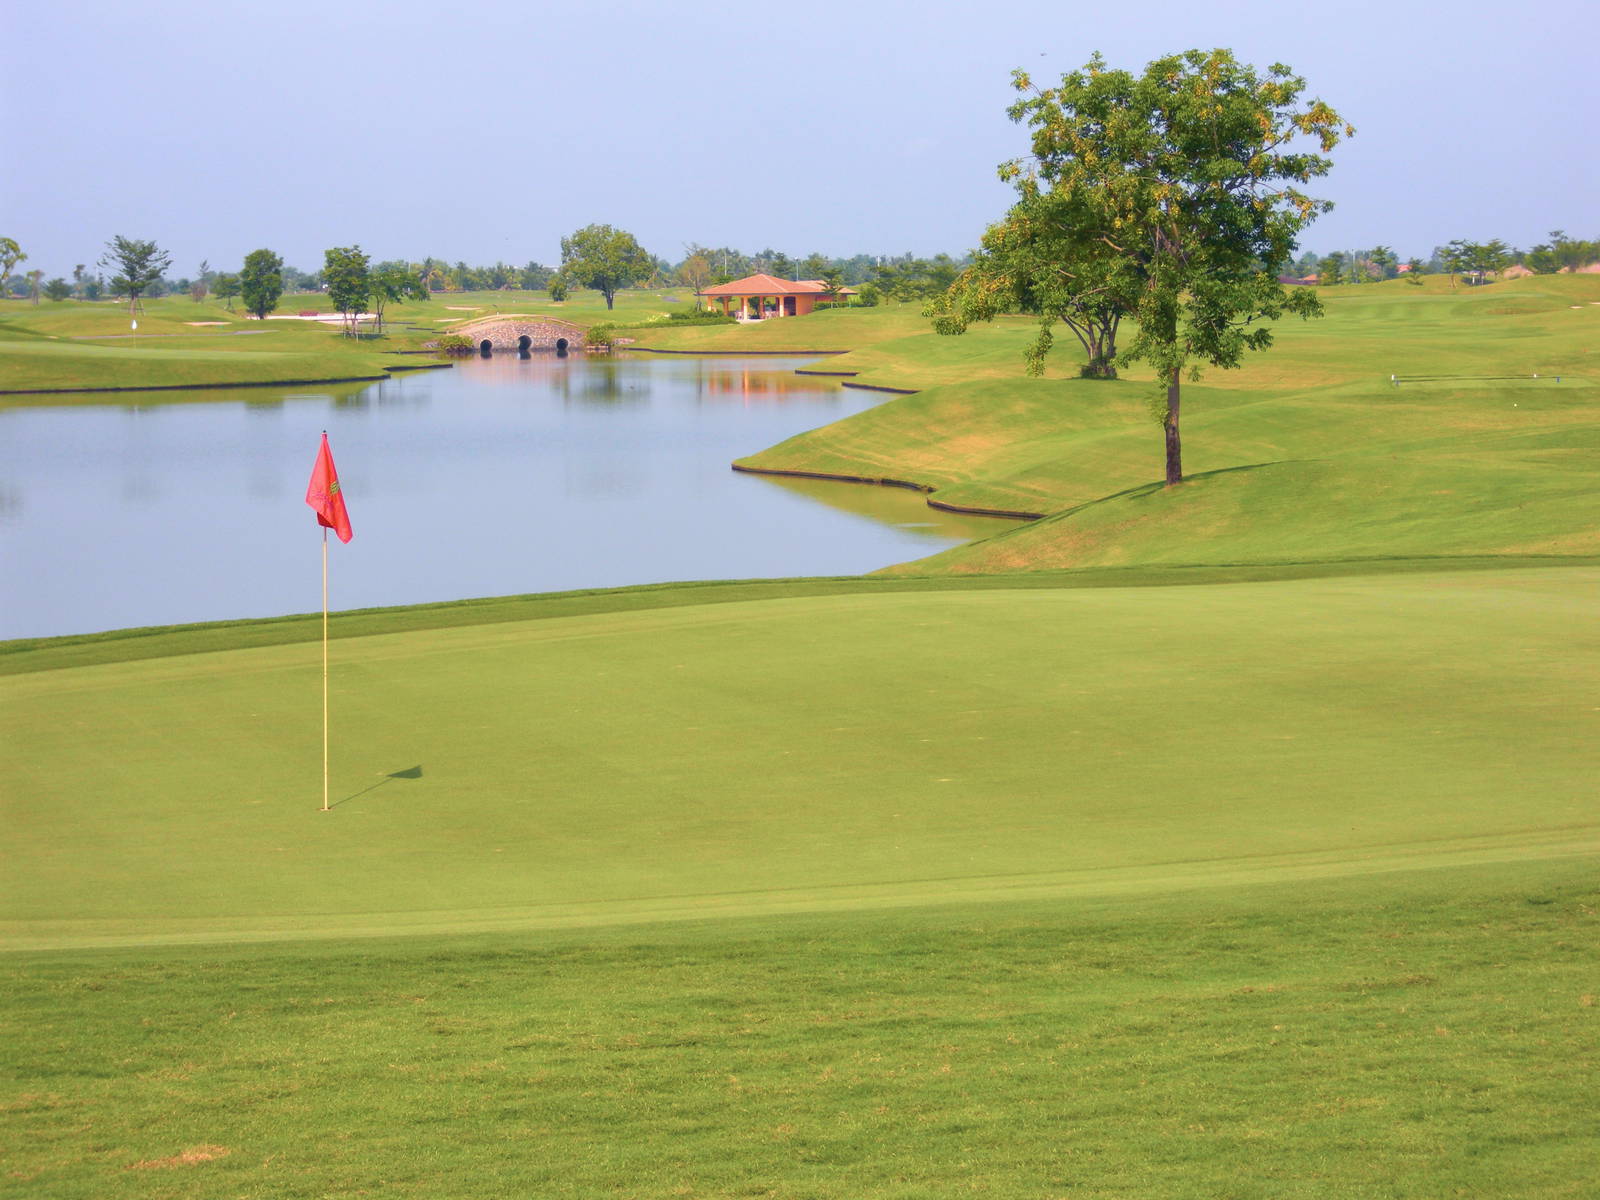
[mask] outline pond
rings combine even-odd
[[[330,547],[330,604],[338,609],[675,580],[855,574],[925,555],[1005,527],[1006,521],[939,513],[910,490],[733,473],[732,459],[881,402],[883,396],[792,373],[804,359],[511,355],[403,375],[377,384],[284,389],[104,394],[0,409],[0,639],[316,611],[321,604],[320,535],[303,498],[321,431],[327,429],[351,515],[355,540]]]

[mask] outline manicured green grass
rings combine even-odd
[[[1596,1050],[1596,742],[1600,567],[1392,574],[1130,588],[792,584],[704,606],[664,591],[631,612],[619,593],[568,598],[575,612],[426,629],[431,610],[394,614],[403,631],[345,638],[334,645],[335,808],[320,813],[316,645],[199,650],[196,630],[80,643],[107,651],[102,664],[34,670],[6,679],[0,744],[5,872],[0,1058],[7,1094],[6,1186],[29,1197],[393,1194],[916,1196],[1573,1196],[1588,1187],[1590,1063]],[[178,652],[117,659],[116,647],[166,638]]]
[[[0,958],[5,984],[6,1194],[53,1200],[211,1196],[888,1197],[1428,1198],[1457,1195],[1575,1199],[1592,1194],[1592,1067],[1597,1049],[1595,877],[1591,858],[1061,903],[1035,901],[546,933],[65,953]]]
[[[255,322],[215,304],[197,305],[186,299],[166,298],[149,302],[133,335],[125,307],[71,302],[39,307],[0,303],[0,392],[58,389],[195,386],[382,377],[387,366],[399,361],[388,352],[409,345],[402,337],[345,339],[336,327],[296,321]],[[190,321],[225,321],[224,326],[193,326]]]
[[[871,380],[928,389],[756,457],[763,464],[919,480],[952,499],[1057,513],[891,578],[695,584],[479,601],[335,617],[333,811],[321,813],[318,622],[305,617],[0,646],[0,1066],[5,1106],[0,1195],[62,1198],[358,1195],[997,1197],[1585,1197],[1592,1189],[1599,837],[1590,782],[1600,769],[1593,339],[1588,280],[1545,280],[1466,293],[1378,286],[1329,295],[1329,320],[1291,331],[1249,370],[1187,389],[1191,484],[1163,492],[1147,385],[1012,376],[1026,322],[932,340],[913,309],[843,312],[743,329],[662,330],[662,344],[795,350],[826,333]],[[1454,380],[1387,388],[1388,374],[1562,373],[1562,383]],[[0,318],[5,346],[49,337]]]
[[[1214,372],[1184,389],[1185,486],[1163,490],[1161,432],[1150,413],[1154,384],[1138,376],[1114,382],[1022,378],[1018,356],[1003,377],[1000,350],[1008,336],[1019,348],[1023,329],[989,331],[966,349],[935,356],[920,343],[960,346],[969,339],[917,335],[828,361],[832,369],[874,356],[873,381],[928,382],[927,389],[740,460],[750,467],[908,480],[937,489],[937,500],[964,506],[1052,514],[1052,520],[954,549],[901,571],[1006,571],[1124,564],[1277,562],[1368,557],[1536,553],[1586,555],[1600,550],[1600,477],[1591,469],[1600,432],[1600,279],[1567,276],[1534,278],[1455,293],[1396,284],[1330,290],[1325,320],[1282,327],[1277,345],[1236,372]]]
[[[304,643],[131,660],[12,676],[0,749],[11,895],[0,937],[30,947],[608,922],[674,915],[904,904],[1015,893],[1080,896],[1206,879],[1236,881],[1564,851],[1595,838],[1587,781],[1599,767],[1592,688],[1600,663],[1591,599],[1599,573],[1588,568],[1342,578],[1170,588],[904,590],[817,595],[376,634],[339,642],[334,680],[336,810],[320,814],[318,650]]]
[[[416,350],[462,321],[504,313],[545,314],[587,325],[603,321],[631,322],[650,319],[682,306],[665,299],[680,293],[632,291],[619,294],[615,311],[608,311],[600,294],[581,290],[563,305],[552,305],[546,293],[510,292],[437,293],[430,300],[389,306],[382,336],[344,337],[337,325],[293,320],[256,321],[213,300],[198,305],[184,296],[147,300],[134,336],[126,304],[74,301],[36,305],[0,300],[0,403],[4,393],[46,389],[199,386],[381,377],[388,368],[416,361],[394,358],[394,352]],[[325,295],[284,296],[277,315],[333,311]]]

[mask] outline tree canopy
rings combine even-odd
[[[131,314],[140,308],[140,296],[158,282],[171,263],[171,254],[161,250],[153,240],[130,239],[118,234],[108,243],[106,252],[99,261],[99,265],[106,266],[114,272],[110,285],[114,292],[129,295]]]
[[[370,272],[371,298],[377,332],[382,332],[384,310],[388,303],[397,303],[407,299],[426,301],[430,295],[419,274],[414,272],[407,264],[399,262],[384,262]]]
[[[604,224],[592,224],[561,240],[562,257],[561,274],[576,285],[601,291],[609,309],[613,308],[615,292],[651,275],[656,269],[655,261],[638,243],[632,234]]]
[[[330,300],[343,317],[345,336],[353,336],[358,318],[371,302],[372,288],[368,256],[357,246],[326,249],[322,275]]]
[[[1314,291],[1282,288],[1276,277],[1291,260],[1299,230],[1332,205],[1304,194],[1297,186],[1328,173],[1327,151],[1354,131],[1320,99],[1301,103],[1306,82],[1279,63],[1263,74],[1220,48],[1155,59],[1140,75],[1110,68],[1098,54],[1055,86],[1041,89],[1021,70],[1012,77],[1020,97],[1007,113],[1031,129],[1031,155],[1001,165],[1001,177],[1017,186],[1019,202],[986,237],[983,252],[946,301],[949,330],[1011,306],[1040,313],[1045,324],[1030,356],[1030,369],[1041,370],[1054,320],[1066,321],[1084,344],[1092,368],[1144,360],[1165,384],[1166,482],[1182,481],[1179,413],[1181,378],[1196,378],[1202,364],[1235,368],[1247,351],[1270,347],[1273,335],[1262,323],[1291,312],[1307,317],[1321,313]],[[1134,317],[1134,337],[1112,351],[1122,318]]]
[[[1026,355],[1028,374],[1040,375],[1053,342],[1055,323],[1064,323],[1079,341],[1087,357],[1081,375],[1096,378],[1115,378],[1116,339],[1122,319],[1134,310],[1143,281],[1135,262],[1092,234],[1095,227],[1074,217],[1069,199],[1047,192],[1024,200],[985,232],[979,253],[956,281],[926,308],[940,334],[960,334],[975,320],[988,321],[1003,313],[1022,312],[1040,316],[1039,333]]]
[[[237,280],[237,287],[246,311],[263,320],[275,309],[284,289],[282,258],[264,247],[247,254]]]

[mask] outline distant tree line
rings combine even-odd
[[[973,261],[970,255],[859,254],[834,258],[815,252],[798,258],[768,247],[754,253],[690,242],[676,262],[640,250],[641,259],[630,261],[631,285],[691,288],[696,294],[711,286],[762,273],[785,279],[813,279],[856,290],[859,303],[924,301],[942,295]],[[1391,246],[1300,253],[1285,277],[1336,286],[1442,274],[1469,284],[1491,281],[1513,265],[1541,274],[1571,271],[1600,262],[1600,239],[1576,239],[1557,229],[1545,240],[1524,252],[1497,238],[1484,243],[1460,238],[1435,247],[1427,257],[1402,258]],[[0,237],[0,295],[27,299],[136,301],[186,293],[198,302],[214,295],[230,307],[239,293],[240,273],[216,270],[203,260],[192,274],[170,275],[170,257],[154,245],[117,235],[96,264],[76,263],[70,277],[45,278],[44,270],[16,271],[29,257],[14,239]],[[530,261],[519,267],[499,260],[489,266],[429,257],[418,260],[390,260],[368,265],[374,275],[415,280],[422,294],[473,291],[547,291],[560,300],[570,288],[589,286],[575,272]],[[309,272],[278,261],[278,295],[326,291],[326,267]],[[118,257],[117,243],[154,253],[148,270]],[[129,266],[138,277],[137,295],[130,295]]]
[[[1551,231],[1548,240],[1525,251],[1514,248],[1500,238],[1482,242],[1460,238],[1435,247],[1427,258],[1414,257],[1403,262],[1391,248],[1382,245],[1366,250],[1334,251],[1326,254],[1304,253],[1294,261],[1295,277],[1308,280],[1314,276],[1320,287],[1375,282],[1407,275],[1420,280],[1421,275],[1441,274],[1470,283],[1487,283],[1511,267],[1520,266],[1538,275],[1572,271],[1600,262],[1600,239],[1586,240],[1573,239],[1562,230]]]

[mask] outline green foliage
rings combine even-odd
[[[13,269],[21,262],[27,260],[28,256],[20,247],[16,240],[9,237],[0,237],[0,292],[2,294]]]
[[[930,300],[949,289],[956,280],[961,270],[960,265],[947,254],[940,253],[931,259],[921,259],[909,254],[887,258],[872,269],[870,275],[881,299],[904,301]]]
[[[1486,243],[1479,243],[1464,239],[1455,239],[1439,249],[1437,253],[1454,289],[1457,275],[1463,276],[1469,285],[1482,285],[1510,265],[1516,253],[1502,240],[1494,239]]]
[[[616,326],[612,323],[599,323],[588,328],[585,333],[585,342],[590,347],[605,350],[610,350],[614,347]]]
[[[98,263],[109,268],[115,273],[111,282],[114,293],[128,295],[130,302],[130,311],[138,310],[140,297],[158,283],[171,261],[170,253],[161,250],[154,241],[132,239],[117,234],[107,245],[107,250]]]
[[[518,273],[517,282],[520,287],[527,290],[539,290],[547,287],[555,273],[552,269],[530,260]]]
[[[398,303],[408,300],[426,302],[431,295],[417,272],[403,263],[389,262],[381,264],[370,273],[370,294],[377,332],[382,332],[385,309],[389,303]]]
[[[354,336],[359,315],[366,310],[372,301],[373,284],[369,270],[368,256],[357,246],[327,249],[322,274],[329,298],[335,310],[343,315],[345,336]]]
[[[1032,129],[1032,158],[1004,164],[1000,174],[1017,185],[1024,213],[1063,214],[1054,230],[1065,254],[1061,272],[1082,276],[1068,291],[1075,296],[1091,295],[1120,310],[1132,300],[1137,333],[1118,355],[1121,362],[1147,361],[1166,385],[1165,428],[1168,485],[1183,479],[1178,429],[1180,380],[1205,365],[1236,368],[1247,351],[1266,349],[1274,336],[1263,324],[1288,312],[1309,318],[1320,311],[1314,293],[1302,288],[1286,292],[1277,281],[1304,226],[1329,206],[1298,189],[1331,167],[1324,153],[1354,131],[1320,100],[1301,105],[1305,81],[1277,63],[1264,75],[1220,49],[1169,56],[1150,63],[1141,76],[1109,68],[1098,54],[1054,88],[1035,89],[1025,72],[1016,72],[1013,85],[1023,94],[1008,114]],[[1323,154],[1297,149],[1301,137],[1315,140]]]
[[[215,294],[224,301],[227,308],[232,311],[232,298],[240,293],[240,279],[238,275],[230,273],[218,273],[214,277],[212,286]]]
[[[50,280],[44,287],[44,294],[51,300],[55,302],[63,301],[72,295],[72,285],[63,278],[58,277]]]
[[[476,347],[474,342],[465,335],[453,333],[444,335],[437,340],[436,348],[441,354],[452,357],[466,357],[475,352]]]
[[[1538,273],[1551,273],[1561,271],[1574,271],[1580,268],[1600,261],[1600,239],[1584,241],[1570,238],[1564,231],[1559,229],[1550,232],[1548,242],[1537,245],[1523,258],[1526,266]]]
[[[735,317],[723,313],[720,309],[712,310],[703,309],[695,305],[690,305],[670,311],[667,315],[667,320],[674,323],[702,325],[717,324],[737,324]]]
[[[562,258],[561,273],[575,285],[596,289],[605,297],[608,309],[613,308],[615,292],[652,275],[656,268],[655,260],[640,246],[631,233],[603,224],[592,224],[561,240]]]
[[[567,299],[568,291],[568,285],[566,279],[558,274],[550,277],[548,284],[548,292],[550,299],[554,302],[563,302]]]
[[[986,230],[978,257],[949,289],[926,308],[938,334],[963,334],[973,321],[992,321],[999,315],[1018,312],[1039,315],[1038,332],[1025,357],[1027,374],[1041,375],[1053,343],[1053,326],[1060,321],[1076,336],[1086,356],[1080,373],[1087,378],[1115,378],[1116,337],[1121,321],[1136,307],[1143,282],[1135,259],[1115,249],[1097,234],[1092,214],[1081,212],[1079,199],[1068,191],[1032,191],[1004,219]]]
[[[262,320],[275,309],[284,290],[283,261],[276,253],[264,248],[253,251],[246,256],[239,277],[239,289],[245,310]]]

